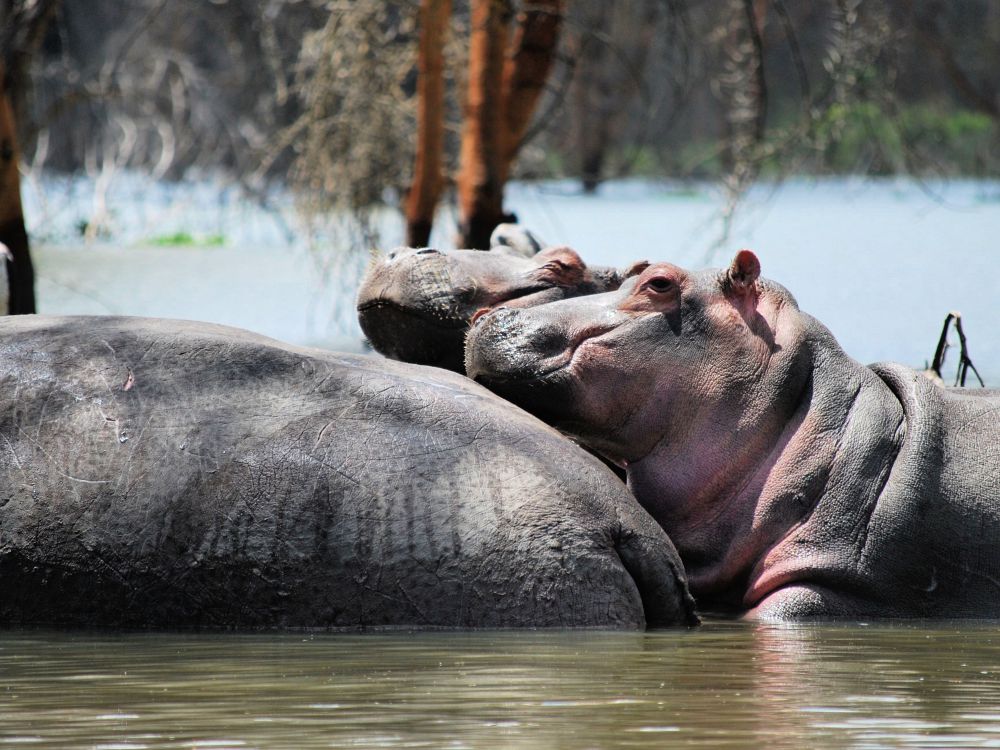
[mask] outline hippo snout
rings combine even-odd
[[[441,255],[441,253],[438,249],[428,247],[420,248],[396,247],[385,253],[385,262],[392,262],[412,256]]]
[[[466,341],[466,371],[469,377],[487,382],[527,380],[540,377],[565,365],[569,354],[569,339],[566,331],[553,322],[533,319],[530,309],[513,309],[500,307],[477,317]]]

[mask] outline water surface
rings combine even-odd
[[[698,630],[644,633],[528,632],[274,635],[134,634],[101,635],[14,631],[0,633],[0,746],[70,749],[246,748],[303,750],[334,747],[425,748],[593,748],[612,747],[797,748],[1000,747],[1000,629],[982,625],[759,626],[714,622]]]

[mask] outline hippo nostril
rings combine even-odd
[[[440,254],[439,250],[432,248],[422,248],[416,251],[416,255]]]

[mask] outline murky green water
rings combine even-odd
[[[0,747],[133,749],[146,748],[285,748],[297,750],[334,747],[433,748],[749,747],[794,748],[1000,747],[1000,628],[975,625],[937,626],[766,627],[712,622],[698,631],[639,634],[534,632],[347,635],[101,635],[30,632],[0,632]]]

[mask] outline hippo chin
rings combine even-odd
[[[411,628],[552,627],[634,628],[695,623],[681,565],[666,535],[604,466],[537,420],[454,373],[370,358],[295,348],[243,331],[201,323],[121,318],[17,317],[0,320],[0,582],[0,624],[9,626]]]
[[[701,607],[770,619],[893,617],[1000,617],[1000,391],[963,391],[939,388],[913,370],[892,363],[864,367],[847,356],[824,326],[799,310],[794,298],[780,285],[759,278],[759,262],[750,251],[740,251],[727,271],[692,273],[668,264],[655,264],[614,292],[525,310],[500,310],[480,318],[467,340],[468,374],[624,466],[634,495],[672,537],[686,567],[694,596]]]
[[[499,244],[488,251],[399,248],[388,253],[372,265],[362,282],[357,299],[357,307],[361,328],[375,349],[389,358],[420,364],[434,365],[463,373],[464,339],[473,318],[478,312],[501,306],[524,307],[572,297],[617,289],[624,275],[613,269],[587,267],[578,254],[568,247],[551,247],[533,255],[523,234],[512,236],[508,229],[495,241],[514,244]]]

